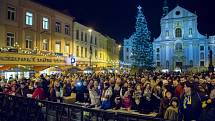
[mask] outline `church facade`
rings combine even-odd
[[[153,41],[154,59],[155,64],[156,66],[161,68],[162,69],[166,69],[173,70],[177,68],[182,68],[203,67],[208,67],[209,63],[209,53],[210,49],[214,49],[213,40],[214,42],[214,37],[210,37],[208,38],[198,32],[197,23],[197,15],[179,6],[175,8],[162,18],[160,22],[161,29],[161,33],[159,37]]]
[[[163,9],[163,16],[161,19],[160,24],[161,28],[161,32],[159,37],[153,40],[153,54],[154,62],[155,66],[159,69],[163,69],[174,70],[178,68],[182,69],[203,68],[207,68],[209,65],[209,51],[212,50],[213,54],[213,62],[215,56],[214,51],[215,53],[215,36],[208,37],[199,33],[197,23],[198,25],[197,19],[197,15],[177,5],[173,10],[169,12],[168,9],[167,2],[165,2]],[[132,43],[133,35],[128,39],[124,39],[123,52],[123,58],[122,65],[125,67],[131,67],[132,63],[132,57],[131,59],[132,51]]]

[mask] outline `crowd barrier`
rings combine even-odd
[[[164,121],[163,119],[157,118],[151,116],[134,114],[130,113],[126,113],[114,111],[97,109],[91,108],[87,108],[79,105],[73,104],[58,103],[54,102],[44,101],[32,99],[31,98],[19,97],[10,95],[0,94],[0,121]]]

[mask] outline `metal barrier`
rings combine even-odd
[[[123,113],[111,111],[107,111],[105,110],[88,108],[73,104],[56,103],[54,102],[35,100],[30,98],[20,97],[2,94],[0,94],[0,121],[164,121],[161,119],[143,115],[132,114],[128,113]]]

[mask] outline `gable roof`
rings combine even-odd
[[[161,19],[174,19],[188,17],[197,17],[197,15],[179,6],[176,7],[172,10],[165,16]]]

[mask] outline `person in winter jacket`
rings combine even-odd
[[[167,109],[164,115],[164,119],[170,121],[168,120],[173,121],[178,121],[178,98],[177,97],[173,97],[171,101],[170,105]]]
[[[34,99],[45,100],[45,93],[42,87],[41,87],[39,82],[35,82],[34,87],[35,89],[32,95],[33,100]]]

